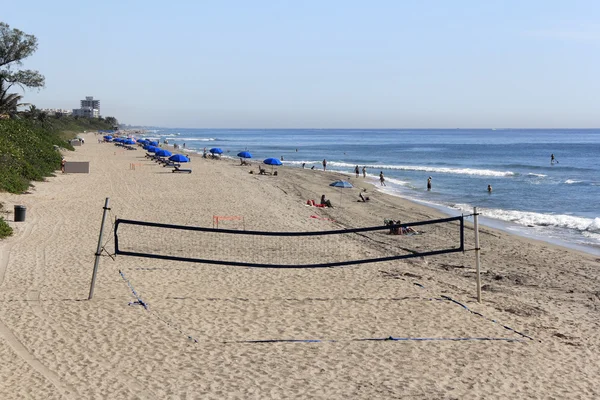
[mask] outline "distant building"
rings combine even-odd
[[[48,108],[39,110],[43,113],[53,116],[59,115],[62,116],[69,116],[72,114],[72,110],[63,109],[57,108]]]
[[[100,100],[94,100],[93,96],[86,96],[85,100],[81,100],[80,102],[80,106],[82,109],[86,107],[90,107],[99,111],[97,112],[100,113]]]
[[[80,100],[80,109],[73,109],[72,114],[74,116],[89,118],[100,118],[100,100],[94,100],[93,96],[86,96],[85,100]]]
[[[82,107],[79,109],[73,109],[72,114],[75,118],[75,116],[89,118],[96,118],[100,117],[99,110],[91,107]]]

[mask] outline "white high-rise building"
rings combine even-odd
[[[80,106],[83,110],[84,107],[90,107],[93,109],[97,109],[99,114],[100,112],[100,100],[94,100],[93,96],[86,96],[85,100],[81,100],[80,102]]]
[[[100,114],[100,100],[94,100],[93,96],[86,96],[85,100],[80,100],[80,109],[73,109],[72,115],[75,116],[90,118],[99,118]]]

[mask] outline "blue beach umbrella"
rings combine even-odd
[[[340,207],[342,203],[342,189],[347,188],[353,188],[353,185],[349,182],[341,180],[337,180],[333,182],[328,186],[337,187],[341,188],[340,189]]]
[[[278,166],[283,164],[282,163],[279,159],[275,158],[268,158],[263,161],[264,164],[271,165],[272,167],[272,174],[273,172],[274,166]]]
[[[156,155],[162,157],[168,157],[172,156],[172,153],[170,151],[163,149],[157,149],[155,152]]]
[[[147,146],[146,150],[150,153],[156,153],[158,149],[157,147],[151,146]]]
[[[129,139],[128,139],[123,142],[123,143],[128,145],[132,145],[136,143],[135,140]]]
[[[156,141],[150,141],[149,144],[153,146],[158,146],[158,142]]]
[[[113,139],[112,136],[108,135],[105,135],[103,138],[109,141]]]
[[[220,148],[211,148],[209,151],[213,154],[222,154],[223,152],[224,151]]]
[[[170,161],[183,163],[185,162],[189,162],[189,158],[186,156],[182,154],[176,154],[169,157],[169,159]]]
[[[282,165],[282,163],[279,159],[275,158],[268,158],[263,161],[264,164],[275,166],[276,165]]]
[[[250,152],[246,151],[243,151],[239,153],[238,152],[237,156],[243,158],[252,158],[252,156]]]
[[[342,188],[351,188],[354,186],[349,182],[341,180],[338,180],[331,183],[330,186]]]

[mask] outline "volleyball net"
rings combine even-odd
[[[393,221],[386,221],[386,225],[360,228],[302,232],[275,232],[209,228],[120,219],[116,220],[114,230],[115,255],[119,255],[208,264],[265,268],[315,268],[338,267],[437,255],[464,251],[464,216],[398,224]]]

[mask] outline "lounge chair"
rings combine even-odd
[[[176,166],[172,171],[173,173],[177,172],[186,173],[192,173],[192,170],[190,169],[182,169]]]
[[[163,163],[163,167],[173,167],[178,168],[182,165],[181,164],[170,161]]]

